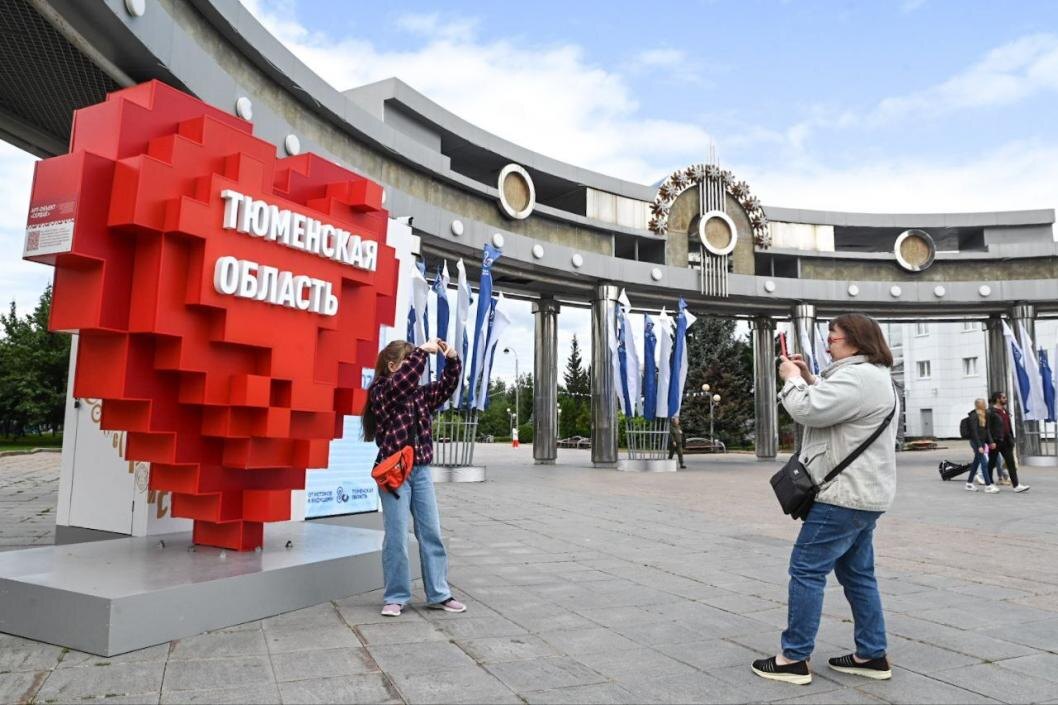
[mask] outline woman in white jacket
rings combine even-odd
[[[762,677],[798,684],[811,683],[809,664],[820,620],[827,576],[833,570],[853,610],[856,653],[829,659],[831,669],[875,679],[890,679],[884,618],[874,570],[873,531],[877,520],[892,504],[896,486],[895,445],[898,408],[892,420],[875,441],[831,482],[823,484],[803,525],[791,555],[787,630],[782,633],[780,655],[754,662],[753,671]],[[892,356],[878,323],[862,314],[844,314],[831,321],[827,340],[833,363],[816,378],[799,355],[783,358],[778,372],[785,383],[778,397],[794,421],[805,427],[799,458],[817,483],[875,432],[898,403],[891,377]]]

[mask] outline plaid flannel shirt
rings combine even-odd
[[[456,390],[461,376],[461,361],[457,358],[447,360],[441,380],[425,385],[419,385],[428,359],[427,353],[417,347],[403,362],[400,368],[394,373],[376,380],[369,392],[370,403],[377,419],[376,443],[379,447],[379,460],[390,456],[408,445],[413,447],[416,465],[427,465],[433,461],[432,415]]]

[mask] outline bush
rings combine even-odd
[[[533,424],[529,423],[519,425],[518,430],[520,443],[527,443],[531,444],[533,442],[534,434]]]

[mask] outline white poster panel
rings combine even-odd
[[[307,473],[305,495],[305,517],[310,518],[379,511],[378,487],[371,474],[378,451],[376,444],[363,442],[361,432],[361,416],[347,416],[344,421],[343,438],[332,441],[330,448],[330,463],[327,469],[312,469]]]

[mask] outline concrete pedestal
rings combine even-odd
[[[264,548],[259,552],[240,553],[192,545],[190,533],[116,539],[63,546],[51,546],[0,553],[0,631],[103,656],[111,656],[290,611],[383,587],[380,554],[383,536],[381,531],[316,523],[290,522],[267,526]],[[418,574],[418,561],[411,560],[413,571]],[[410,540],[409,552],[414,555],[414,542]]]
[[[467,466],[449,467],[431,466],[431,472],[434,483],[465,482],[483,482],[486,477],[486,470],[485,466]]]
[[[676,460],[658,459],[651,460],[645,459],[624,459],[617,462],[617,470],[625,472],[676,472],[678,467]]]

